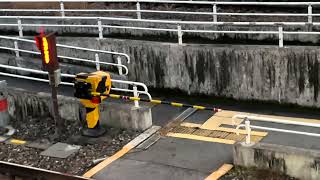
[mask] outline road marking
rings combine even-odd
[[[103,169],[110,164],[124,155],[132,149],[134,148],[134,147],[130,145],[127,145],[122,148],[122,149],[112,156],[103,161],[96,166],[91,169],[83,175],[83,177],[90,178],[101,170]]]
[[[206,178],[205,180],[217,180],[224,175],[233,168],[233,165],[229,164],[225,164],[223,165],[222,165],[219,169],[215,171]]]
[[[228,144],[234,144],[235,142],[234,140],[230,140],[217,138],[207,137],[195,135],[190,134],[176,133],[168,133],[167,136],[172,137],[188,139],[204,141],[211,142],[221,143]]]
[[[234,128],[218,127],[217,127],[213,129],[207,129],[210,130],[215,130],[227,132],[234,133],[239,132],[237,133],[245,135],[247,134],[246,130],[240,129],[238,131]],[[181,126],[186,127],[194,128],[198,128],[202,129],[201,126],[203,125],[199,124],[193,123],[184,122],[186,123],[182,123]],[[257,136],[261,136],[264,137],[268,135],[268,133],[267,132],[251,131],[251,135]]]
[[[147,139],[152,135],[158,131],[161,127],[159,126],[153,126],[132,140],[120,150],[116,153],[110,157],[106,159],[88,171],[83,175],[83,177],[90,178],[103,169],[109,165],[116,160],[123,156],[132,149]]]

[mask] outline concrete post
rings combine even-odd
[[[179,25],[177,26],[178,34],[178,44],[181,45],[182,45],[183,41],[182,39],[183,33],[182,35],[181,25]]]
[[[283,27],[281,26],[279,26],[279,47],[282,48],[283,46]]]
[[[138,2],[136,3],[136,7],[137,13],[136,11],[137,15],[137,19],[141,19],[141,13],[140,9],[141,11],[140,3]]]
[[[139,97],[138,90],[137,91],[137,87],[135,84],[133,87],[134,95],[134,97]],[[138,108],[139,108],[139,101],[134,101],[135,107]]]
[[[60,5],[60,12],[62,17],[65,17],[64,4],[61,0]]]
[[[103,39],[103,30],[102,23],[101,19],[98,19],[98,27],[99,35],[99,39]]]
[[[217,22],[218,21],[217,18],[217,14],[216,16],[217,11],[217,7],[215,3],[213,6],[213,22]]]
[[[246,139],[246,143],[248,146],[251,142],[251,133],[250,122],[246,117],[245,123],[245,127],[247,134]]]
[[[16,57],[20,57],[19,50],[18,52],[19,48],[18,45],[18,41],[14,41],[14,43],[15,53]]]
[[[0,81],[0,127],[6,127],[9,123],[10,118],[8,110],[8,103],[7,99],[8,95],[7,85],[6,81]]]
[[[312,23],[313,22],[312,18],[313,20],[312,13],[312,6],[311,3],[308,7],[308,23]]]
[[[17,21],[18,25],[19,37],[23,37],[23,29],[22,22],[20,18],[18,18]]]
[[[123,75],[122,67],[120,66],[118,66],[118,69],[119,75]],[[119,56],[118,55],[117,60],[118,65],[122,65],[121,61],[121,57]]]
[[[100,71],[100,62],[98,53],[96,53],[95,56],[96,66],[96,70],[99,71]]]

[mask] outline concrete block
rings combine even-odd
[[[252,146],[246,146],[241,143],[234,144],[233,152],[234,164],[247,167],[256,167],[262,169],[268,169],[286,174],[293,177],[304,180],[316,180],[320,179],[320,151],[315,150],[311,150],[286,146],[270,144],[260,143],[255,144]]]
[[[113,102],[107,101],[102,104],[100,109],[101,115],[101,124],[110,125],[108,126],[117,127],[138,130],[145,130],[152,126],[152,119],[151,108],[149,107],[141,106],[138,108],[134,107],[132,102],[122,103],[124,102]]]
[[[101,124],[114,127],[138,130],[145,130],[152,126],[152,120],[151,107],[147,106],[143,106],[142,103],[140,108],[134,108],[133,102],[116,101],[108,99],[102,103],[100,107],[100,118]],[[52,115],[52,104],[50,99],[52,95],[43,92],[39,93],[30,92],[20,89],[10,88],[9,95],[9,113],[11,117],[17,120],[28,119],[30,115],[30,117],[35,117],[48,116]],[[73,97],[61,96],[60,94],[58,97],[59,113],[62,118],[66,120],[73,121],[79,121],[80,117],[79,118],[81,106],[79,100]]]

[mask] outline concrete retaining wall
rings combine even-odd
[[[129,54],[132,60],[129,66],[128,80],[145,82],[149,87],[176,89],[183,91],[190,94],[201,94],[247,100],[277,101],[283,103],[290,103],[312,107],[320,107],[319,87],[320,73],[320,50],[316,47],[299,47],[301,46],[281,48],[269,46],[223,46],[190,44],[181,46],[173,43],[158,43],[146,41],[110,39],[98,40],[87,38],[58,38],[59,42],[65,44],[82,45],[84,41],[90,47],[101,49],[110,49]]]
[[[132,129],[137,130],[144,130],[152,126],[152,121],[151,108],[142,106],[137,109],[132,109],[133,105],[133,102],[123,103],[106,101],[101,104],[100,109],[100,120],[103,125],[109,126]],[[10,88],[9,91],[8,104],[9,102],[9,113],[12,119],[14,119],[17,121],[24,121],[31,117],[37,117],[52,116],[51,94],[45,93],[38,93],[28,92],[24,90],[20,89],[16,89]],[[80,121],[80,110],[81,106],[79,102],[76,98],[63,96],[58,96],[59,112],[61,117],[66,120],[75,121]]]
[[[319,87],[320,73],[320,50],[316,47],[306,47],[296,46],[281,48],[270,46],[224,46],[210,45],[206,44],[200,45],[196,44],[178,45],[174,43],[164,43],[134,40],[107,39],[99,40],[91,38],[70,38],[65,37],[57,39],[59,43],[105,50],[110,50],[127,53],[131,58],[131,62],[128,66],[129,70],[128,80],[144,82],[150,87],[159,88],[177,89],[190,94],[202,94],[212,96],[227,97],[236,99],[247,100],[276,101],[282,103],[289,103],[312,107],[320,107]],[[65,51],[64,54],[76,57],[84,57],[88,54],[84,52]]]
[[[249,147],[244,146],[240,143],[234,145],[234,149],[233,153],[234,159],[234,164],[247,167],[255,167],[263,169],[270,169],[275,171],[284,173],[290,176],[304,180],[316,180],[320,179],[320,151],[309,150],[285,146],[268,144],[259,143]]]

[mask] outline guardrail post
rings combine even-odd
[[[103,30],[102,23],[101,19],[98,19],[98,27],[99,35],[99,39],[103,39]]]
[[[64,8],[65,10],[64,5],[63,1],[60,1],[60,12],[62,17],[65,17],[65,13]]]
[[[251,133],[250,122],[246,117],[245,120],[246,118],[245,123],[245,127],[247,134],[246,138],[246,142],[245,142],[247,145],[251,143]]]
[[[136,85],[133,85],[133,92],[134,90],[133,94],[134,92],[134,97],[139,97],[138,90]],[[138,108],[139,108],[139,101],[135,100],[134,103],[135,107]]]
[[[311,3],[308,7],[308,23],[312,23],[313,22],[312,18],[313,20],[312,11],[312,6]]]
[[[177,27],[178,31],[178,44],[181,45],[182,45],[183,41],[182,37],[183,35],[180,23]]]
[[[119,55],[117,58],[117,62],[119,66],[118,65],[118,69],[119,75],[123,75],[123,73],[121,65],[122,65],[121,61],[121,57]]]
[[[19,37],[23,37],[23,29],[22,22],[20,18],[18,18],[17,21],[18,25]]]
[[[215,3],[213,6],[213,22],[217,22],[218,21],[217,16],[216,12],[217,14],[217,7]]]
[[[18,49],[19,49],[18,45],[18,41],[14,41],[14,43],[15,53],[16,57],[20,57],[20,55]]]
[[[96,53],[95,56],[96,66],[96,70],[99,71],[100,71],[100,62],[98,53]]]
[[[279,47],[282,48],[283,46],[283,27],[281,26],[279,26],[279,36],[278,34],[279,38]]]
[[[137,19],[141,19],[141,10],[140,3],[138,2],[136,3],[136,7],[137,13],[136,11],[137,17]]]

